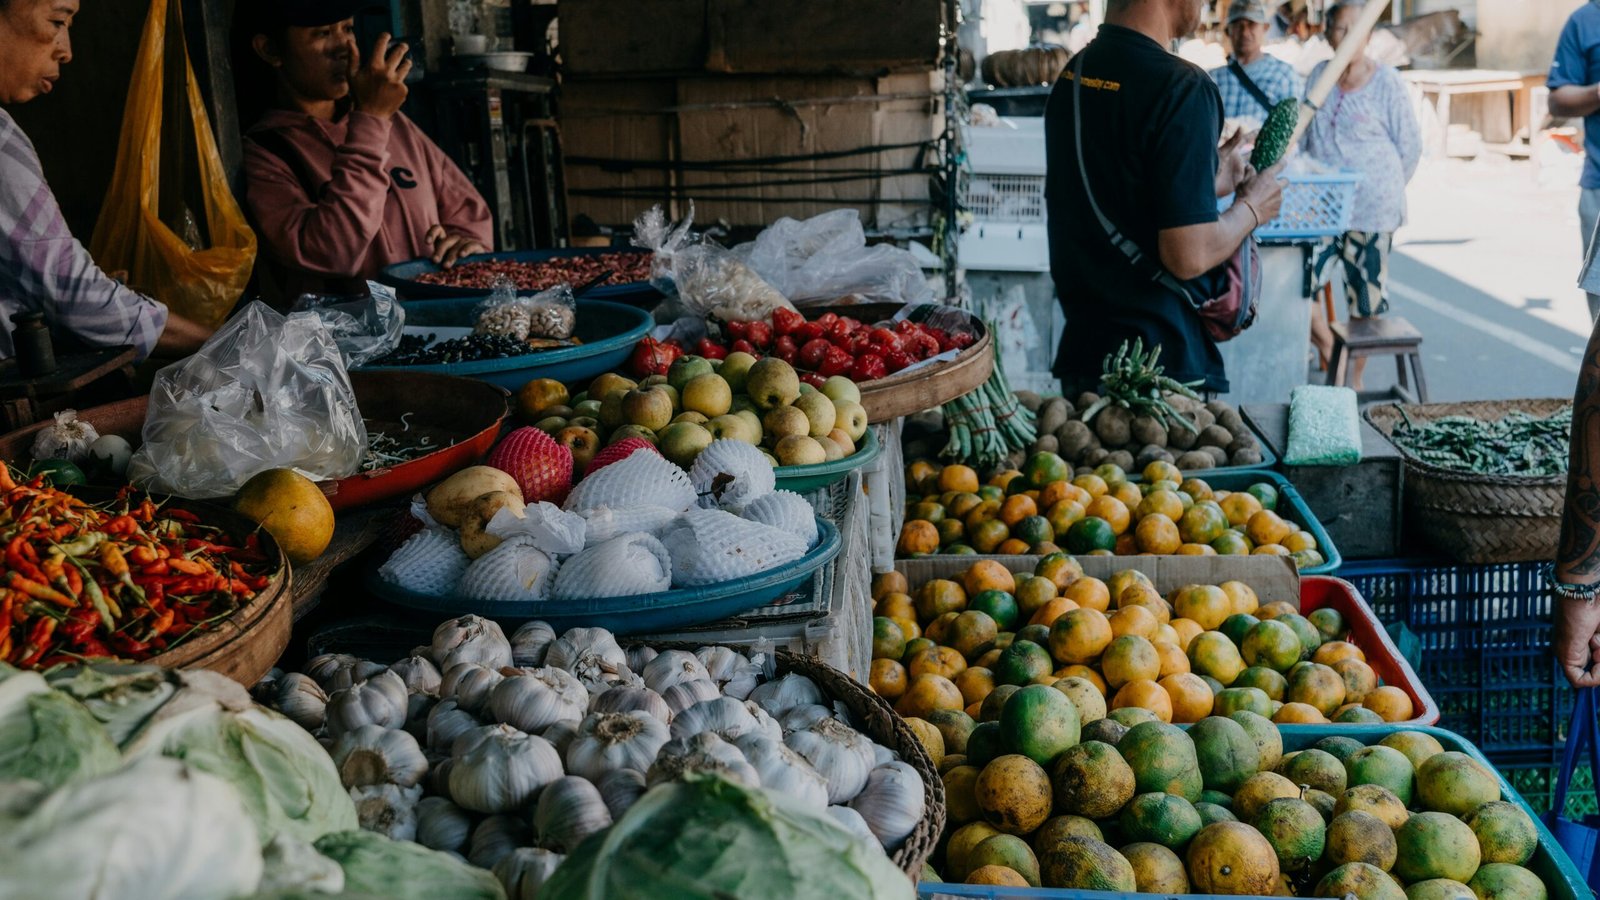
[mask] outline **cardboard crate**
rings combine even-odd
[[[612,76],[630,74],[702,72],[708,55],[707,0],[560,0],[558,7],[558,26],[564,73],[579,76]]]
[[[675,158],[675,121],[661,111],[676,104],[676,84],[673,80],[592,80],[563,82],[560,100],[560,121],[570,216],[587,215],[600,224],[628,225],[646,208],[669,197],[672,175],[668,169],[599,164],[587,160],[632,160],[665,162]],[[660,198],[583,196],[584,190],[625,191],[652,194]]]

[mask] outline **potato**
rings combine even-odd
[[[1253,435],[1247,433],[1238,435],[1225,447],[1230,454],[1243,450],[1259,450],[1259,444],[1257,440]]]
[[[1262,464],[1263,457],[1259,449],[1246,448],[1235,451],[1230,455],[1229,464],[1233,466],[1252,466]]]
[[[1075,461],[1096,441],[1090,427],[1081,421],[1073,420],[1065,423],[1054,431],[1058,444],[1058,452],[1066,458]]]
[[[1096,448],[1086,452],[1082,460],[1083,464],[1092,470],[1094,468],[1106,462],[1111,453],[1103,448]]]
[[[1212,414],[1215,418],[1219,419],[1226,413],[1232,413],[1236,415],[1237,411],[1232,405],[1220,400],[1213,400],[1205,403],[1205,409]]]
[[[1213,446],[1221,448],[1226,448],[1234,441],[1233,435],[1225,428],[1219,425],[1212,425],[1204,428],[1199,437],[1199,444],[1203,446]]]
[[[1202,451],[1190,451],[1178,457],[1175,464],[1180,470],[1189,471],[1207,470],[1216,467],[1216,463],[1211,455]]]
[[[1106,463],[1116,465],[1125,472],[1131,473],[1134,468],[1135,458],[1132,453],[1126,450],[1117,450],[1109,453],[1105,461]]]
[[[1093,423],[1096,433],[1106,448],[1122,448],[1131,442],[1131,424],[1133,417],[1131,411],[1122,407],[1114,406],[1107,408],[1097,415]]]
[[[1169,429],[1167,446],[1181,452],[1193,449],[1198,442],[1198,429],[1192,430],[1175,424]]]
[[[1231,432],[1237,434],[1248,431],[1241,416],[1237,412],[1229,411],[1215,418],[1217,423],[1225,427]]]
[[[1164,447],[1151,444],[1143,447],[1135,458],[1135,466],[1141,472],[1153,462],[1159,461],[1172,462],[1172,454]]]
[[[1079,410],[1086,411],[1101,399],[1097,393],[1091,392],[1083,392],[1074,402],[1075,407]]]
[[[1021,405],[1028,409],[1029,411],[1037,413],[1041,407],[1043,400],[1038,393],[1030,391],[1015,391],[1014,395]]]
[[[463,550],[469,558],[476,559],[486,554],[500,545],[503,539],[485,532],[487,525],[501,509],[509,509],[520,518],[524,515],[525,506],[520,496],[504,491],[494,491],[483,495],[472,501],[467,514],[460,525],[460,541]]]
[[[1202,431],[1206,428],[1217,423],[1215,416],[1206,409],[1202,408],[1196,410],[1192,413],[1191,420],[1195,425],[1197,429]]]
[[[1223,466],[1227,464],[1228,454],[1226,450],[1222,448],[1211,446],[1201,448],[1199,452],[1203,452],[1211,457],[1215,466]]]
[[[1169,440],[1168,429],[1158,420],[1152,416],[1139,416],[1134,418],[1130,426],[1131,435],[1133,442],[1145,446],[1154,445],[1160,447],[1166,447]]]
[[[489,466],[474,466],[458,472],[431,489],[426,496],[426,503],[429,514],[441,524],[451,527],[459,527],[469,512],[473,501],[486,494],[501,491],[512,494],[520,501],[523,497],[518,484],[509,474]]]
[[[1065,424],[1069,415],[1067,402],[1061,398],[1052,398],[1044,403],[1039,412],[1037,431],[1042,434],[1055,432]]]
[[[1029,449],[1031,453],[1044,452],[1057,453],[1059,449],[1058,439],[1052,434],[1044,434],[1038,437]]]

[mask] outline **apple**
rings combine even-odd
[[[809,421],[809,434],[814,437],[823,437],[835,428],[837,421],[837,411],[833,401],[820,392],[814,391],[810,393],[802,392],[802,396],[796,401],[793,408],[803,411]]]
[[[684,410],[700,413],[709,419],[728,413],[732,402],[732,392],[730,386],[720,375],[708,374],[695,377],[684,386],[681,393],[682,401],[681,405]]]
[[[670,425],[660,434],[659,447],[663,455],[681,468],[688,470],[693,464],[695,459],[713,440],[712,433],[700,425],[691,423],[680,423]]]
[[[587,467],[600,447],[600,441],[596,432],[589,428],[574,425],[566,428],[554,435],[556,442],[567,447],[572,454],[575,468],[580,472]]]
[[[569,423],[567,419],[561,417],[551,416],[543,419],[537,422],[534,427],[553,436],[564,428],[568,427]]]
[[[817,388],[811,384],[801,380],[799,387],[799,392],[801,397],[817,392]]]
[[[780,465],[776,457],[772,455],[772,453],[764,449],[763,448],[762,453],[765,458],[766,458],[770,465],[776,468]]]
[[[658,439],[656,433],[652,430],[642,426],[629,424],[621,426],[612,432],[607,442],[608,446],[629,438],[640,438],[653,445],[657,445]]]
[[[866,411],[860,403],[847,401],[838,405],[838,424],[855,442],[860,442],[868,427],[868,416]]]
[[[606,373],[599,376],[592,382],[588,392],[588,398],[599,398],[603,400],[611,393],[618,390],[626,391],[639,387],[637,383],[616,373]]]
[[[565,418],[570,418],[577,414],[574,408],[563,404],[556,404],[544,409],[537,417],[539,419],[554,417]]]
[[[746,390],[757,409],[763,412],[792,405],[799,397],[800,381],[792,366],[780,359],[769,357],[757,362],[751,369],[747,377]]]
[[[786,466],[820,464],[827,461],[826,451],[820,442],[808,435],[800,434],[791,434],[778,441],[774,449],[775,456],[781,465]]]
[[[575,415],[589,417],[598,419],[602,405],[601,401],[597,400],[586,400],[574,404],[573,409]]]
[[[668,384],[667,376],[663,375],[651,375],[640,381],[639,387],[651,387]]]
[[[741,351],[732,353],[727,356],[718,372],[728,384],[733,393],[738,394],[744,391],[748,374],[757,361],[753,355]]]
[[[763,430],[762,418],[755,412],[751,410],[742,410],[732,413],[750,424],[755,433],[760,434]]]
[[[701,425],[706,425],[709,421],[708,417],[700,413],[692,411],[688,411],[679,414],[672,419],[672,424],[676,424],[684,422]]]
[[[825,436],[817,438],[819,444],[823,447],[826,461],[831,462],[843,459],[846,455],[842,447],[838,444]]]
[[[626,419],[623,406],[624,399],[627,395],[627,391],[617,390],[605,396],[602,402],[597,418],[603,429],[608,430],[614,429],[625,423]]]
[[[709,360],[699,356],[688,355],[680,357],[671,364],[667,374],[668,384],[680,392],[687,383],[697,377],[708,374],[715,374]]]
[[[827,438],[840,446],[846,457],[854,455],[857,449],[854,441],[849,434],[842,429],[837,427],[828,433]]]
[[[625,423],[638,425],[658,432],[669,425],[674,415],[674,405],[671,397],[663,386],[649,388],[628,391],[622,402]]]
[[[756,440],[749,440],[750,426],[745,419],[737,415],[729,414],[713,418],[704,425],[715,439],[726,439],[737,440],[749,443],[759,443],[759,434]]]
[[[600,426],[598,420],[592,417],[583,416],[579,416],[568,420],[568,426],[576,426],[598,431]]]
[[[762,424],[766,435],[775,441],[791,435],[809,435],[812,426],[807,415],[797,407],[786,406],[770,410],[763,419]]]
[[[860,404],[861,396],[859,388],[854,382],[843,376],[836,375],[826,379],[821,391],[836,403],[851,402]]]

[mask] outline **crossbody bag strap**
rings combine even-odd
[[[1269,115],[1273,110],[1274,106],[1269,97],[1248,74],[1244,68],[1235,57],[1230,57],[1228,61],[1228,68],[1234,75],[1245,89]]]
[[[1073,131],[1079,174],[1090,209],[1113,246],[1127,258],[1137,271],[1149,274],[1150,280],[1190,301],[1190,294],[1180,281],[1157,262],[1149,259],[1138,245],[1120,231],[1104,212],[1096,201],[1087,171],[1084,152],[1082,120],[1082,84],[1085,53],[1079,53],[1073,64]]]

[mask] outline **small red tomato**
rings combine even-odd
[[[804,383],[808,384],[815,388],[820,389],[826,384],[826,378],[822,375],[815,372],[804,372],[799,375],[799,380]]]
[[[772,329],[777,336],[789,335],[805,323],[804,317],[797,312],[789,309],[780,308],[773,311],[771,318]]]
[[[803,368],[815,370],[820,366],[831,346],[826,340],[818,338],[805,343],[800,348],[796,359]]]
[[[830,347],[828,352],[818,370],[821,375],[828,377],[847,374],[853,367],[855,359],[848,351],[835,347]]]
[[[757,321],[748,323],[747,334],[751,343],[760,348],[764,349],[771,346],[774,335],[772,326],[765,322]]]
[[[884,359],[876,354],[870,353],[860,357],[856,360],[849,377],[858,384],[883,378],[887,375],[887,367]]]

